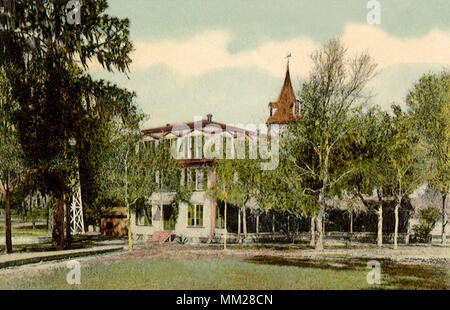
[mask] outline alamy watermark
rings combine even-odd
[[[67,283],[71,285],[77,285],[81,284],[81,263],[76,260],[70,260],[72,261],[68,261],[66,267],[71,270],[67,273],[66,279]]]
[[[81,3],[77,0],[69,0],[66,6],[67,12],[66,20],[68,24],[73,25],[77,24],[77,25],[81,23]]]
[[[381,24],[381,5],[379,1],[377,0],[371,0],[367,2],[367,9],[371,9],[370,10],[367,15],[367,23],[372,25],[375,24]]]
[[[370,269],[370,270],[367,275],[366,280],[367,278],[367,283],[371,285],[377,284],[381,284],[381,266],[379,262],[375,260],[371,260],[367,262],[367,268]]]

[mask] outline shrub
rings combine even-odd
[[[182,235],[180,235],[176,237],[175,240],[177,243],[182,244],[186,244],[188,242],[188,238]]]
[[[417,242],[429,242],[430,236],[433,229],[436,223],[439,218],[439,212],[433,207],[429,207],[419,211],[419,220],[420,224],[414,226],[413,228],[415,237]]]

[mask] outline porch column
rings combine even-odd
[[[210,208],[210,227],[209,242],[212,242],[215,236],[215,228],[216,208],[216,204],[217,204],[216,200],[212,198],[211,201]],[[215,168],[213,168],[211,174],[211,186],[214,186],[216,183],[216,173]]]

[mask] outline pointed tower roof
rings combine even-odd
[[[284,123],[288,123],[297,121],[298,117],[294,115],[293,111],[293,107],[296,100],[291,81],[289,69],[289,61],[287,66],[285,79],[280,93],[276,102],[270,102],[269,105],[270,108],[275,110],[273,114],[267,119],[267,124],[272,124],[277,123],[281,124]]]

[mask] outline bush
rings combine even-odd
[[[187,237],[183,236],[184,235],[180,235],[176,237],[175,241],[179,244],[186,244],[188,241]]]
[[[420,224],[416,225],[413,227],[415,238],[417,242],[425,243],[431,241],[431,233],[436,223],[439,218],[439,212],[433,207],[429,207],[419,211],[419,220]]]

